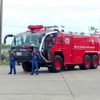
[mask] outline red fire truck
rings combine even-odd
[[[22,63],[22,68],[26,71],[30,71],[31,69],[31,60],[30,56],[32,52],[33,48],[36,48],[41,58],[39,61],[39,66],[42,67],[48,67],[48,70],[51,72],[59,72],[63,69],[68,68],[68,69],[72,69],[77,65],[79,65],[79,68],[82,69],[95,69],[98,67],[100,60],[100,35],[94,34],[90,36],[79,35],[75,34],[64,33],[64,29],[63,32],[62,32],[57,29],[57,26],[51,27],[45,27],[41,25],[31,25],[27,27],[31,30],[24,33],[21,33],[16,35],[10,34],[6,35],[4,39],[4,43],[6,43],[7,36],[8,37],[14,37],[11,47],[11,50],[15,51],[18,59],[16,60],[21,63]],[[51,28],[53,29],[50,29]]]

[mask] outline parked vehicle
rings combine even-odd
[[[14,50],[16,53],[18,59],[16,60],[21,63],[22,63],[22,66],[25,71],[30,71],[31,69],[31,60],[30,56],[34,47],[35,48],[38,50],[38,54],[39,53],[41,58],[39,62],[39,66],[42,67],[48,67],[48,70],[51,72],[59,72],[63,69],[67,67],[69,69],[71,69],[75,67],[75,65],[79,65],[80,69],[96,69],[98,66],[100,62],[100,35],[94,34],[90,36],[79,35],[77,34],[72,34],[64,33],[64,29],[63,32],[62,32],[57,29],[57,26],[52,27],[52,26],[45,27],[41,25],[31,25],[27,27],[31,30],[30,31],[16,35],[10,34],[6,35],[4,41],[6,44],[6,38],[9,37],[14,37],[11,47],[11,50]],[[51,28],[53,29],[50,29]]]

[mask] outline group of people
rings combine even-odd
[[[34,48],[32,54],[31,55],[32,63],[32,67],[31,74],[29,75],[34,75],[34,70],[36,67],[36,74],[37,76],[39,72],[38,69],[38,61],[40,58],[39,54],[37,53],[36,48]],[[10,51],[9,60],[10,58],[10,72],[7,74],[12,74],[12,72],[13,70],[15,75],[16,73],[15,61],[17,60],[17,57],[15,53],[13,52],[15,51]]]

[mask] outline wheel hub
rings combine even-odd
[[[60,60],[56,60],[55,65],[56,68],[60,68],[61,64]]]

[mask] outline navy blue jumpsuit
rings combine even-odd
[[[12,54],[11,53],[9,57],[10,61],[10,70],[9,74],[12,74],[12,70],[14,69],[14,74],[16,74],[15,62],[17,58],[16,55]]]
[[[38,61],[40,58],[39,54],[37,53],[35,53],[31,55],[32,59],[32,74],[34,74],[34,70],[36,67],[36,74],[38,74]]]

